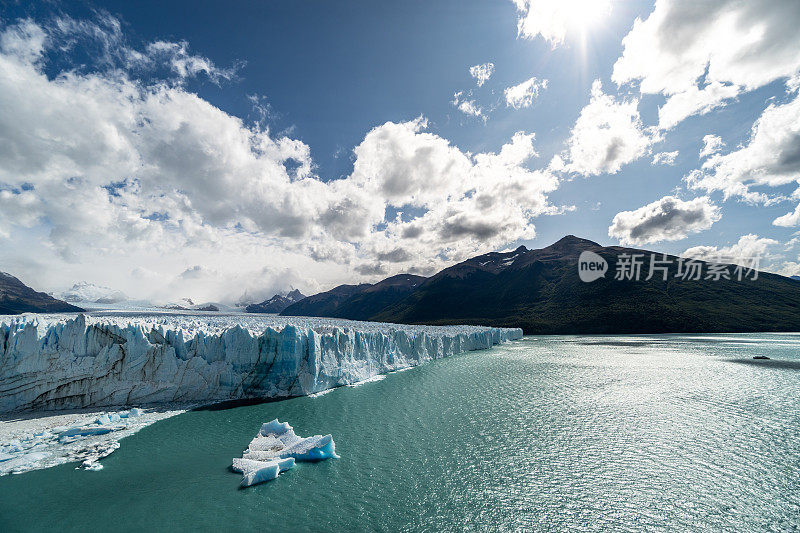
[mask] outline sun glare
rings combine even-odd
[[[599,23],[603,19],[607,16],[610,10],[610,0],[561,0],[561,9],[563,9],[568,26],[572,29],[583,33]]]

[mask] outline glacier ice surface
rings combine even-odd
[[[413,326],[334,319],[240,314],[207,314],[144,310],[107,310],[75,315],[53,314],[0,316],[0,475],[47,467],[70,461],[83,461],[86,469],[101,469],[98,460],[119,447],[118,440],[155,421],[198,405],[236,399],[266,399],[319,394],[339,386],[360,384],[382,379],[382,374],[411,368],[427,361],[520,338],[522,330],[471,326]],[[333,444],[320,435],[318,441],[304,440],[294,452],[297,460],[319,459],[334,455]],[[83,410],[79,415],[48,411]],[[263,459],[265,449],[250,452]],[[254,475],[253,482],[275,470]],[[134,406],[158,406],[144,410]]]
[[[278,398],[313,394],[339,386],[360,383],[389,372],[416,366],[426,361],[481,348],[522,337],[522,330],[471,326],[413,326],[317,318],[252,315],[207,315],[155,312],[95,312],[69,318],[59,315],[0,316],[0,412],[32,411],[165,404],[206,403],[242,399]]]
[[[318,461],[330,458],[339,458],[335,451],[335,444],[331,435],[317,435],[305,438],[297,436],[290,424],[276,420],[262,424],[258,433],[244,452],[241,459],[233,458],[232,470],[244,474],[240,486],[245,487],[271,480],[276,479],[280,473],[293,467],[296,461]]]

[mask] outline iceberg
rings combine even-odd
[[[241,459],[233,458],[232,470],[242,473],[243,477],[240,486],[245,487],[276,479],[280,473],[293,467],[296,461],[316,462],[330,458],[339,458],[335,451],[335,444],[331,435],[317,435],[305,438],[297,436],[290,424],[276,420],[262,424],[258,433],[244,452]]]
[[[62,315],[28,315],[0,317],[0,413],[71,409],[126,407],[133,405],[188,405],[244,399],[272,399],[315,394],[331,388],[376,380],[382,374],[415,366],[424,362],[472,350],[487,349],[496,344],[522,337],[521,329],[468,326],[413,326],[319,318],[240,315],[184,314],[165,312],[96,312],[66,318]],[[119,420],[108,420],[111,426],[125,418],[118,413]],[[134,409],[124,416],[136,417]]]

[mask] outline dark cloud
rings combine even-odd
[[[439,229],[438,233],[440,237],[446,240],[457,239],[467,237],[473,237],[479,240],[485,240],[493,237],[499,234],[503,229],[497,225],[495,221],[473,220],[464,215],[459,216],[446,220]]]
[[[379,263],[373,264],[366,264],[355,267],[356,272],[362,275],[383,275],[387,274],[387,270],[383,265]]]
[[[412,255],[407,251],[401,248],[396,248],[388,252],[381,252],[376,254],[377,259],[380,261],[385,261],[394,263],[398,263],[407,261],[411,259]]]
[[[618,238],[621,243],[638,245],[666,240],[679,240],[685,238],[689,234],[707,229],[720,218],[719,208],[712,204],[707,197],[701,197],[688,201],[684,201],[674,197],[667,196],[636,210],[618,213],[614,218],[609,231],[609,236]]]

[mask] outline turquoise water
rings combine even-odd
[[[262,530],[271,531],[417,530],[421,531],[555,529],[797,530],[800,526],[800,335],[766,335],[528,338],[512,344],[441,360],[358,387],[338,389],[321,396],[219,410],[195,411],[154,424],[122,442],[121,449],[105,459],[102,472],[86,472],[69,465],[0,478],[0,530]],[[341,459],[298,466],[273,482],[239,491],[240,475],[227,471],[232,458],[239,456],[262,423],[277,417],[293,425],[298,434],[333,433]],[[771,361],[753,361],[752,355],[769,355]]]

